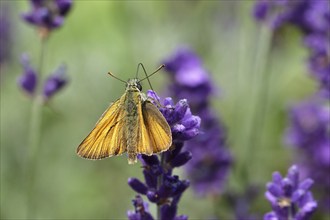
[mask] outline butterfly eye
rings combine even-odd
[[[142,87],[140,83],[138,81],[137,85],[136,85],[139,90],[142,91]]]

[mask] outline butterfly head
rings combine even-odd
[[[127,82],[126,86],[126,90],[135,90],[142,91],[142,87],[139,81],[139,79],[135,78],[131,79],[130,78]]]

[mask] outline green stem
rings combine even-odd
[[[40,52],[39,63],[37,71],[37,77],[38,81],[35,93],[33,100],[31,111],[30,124],[28,139],[27,165],[26,174],[27,186],[26,190],[27,214],[27,218],[32,218],[34,213],[35,192],[34,188],[35,184],[35,177],[37,165],[37,157],[40,145],[41,128],[42,118],[42,109],[43,103],[42,90],[42,86],[40,82],[42,81],[42,71],[45,53],[46,43],[46,38],[41,38],[41,45]]]
[[[240,113],[242,112],[242,108],[241,108],[243,101],[241,97],[242,91],[244,92],[244,86],[246,82],[247,77],[252,69],[249,68],[250,64],[248,57],[247,49],[247,45],[249,45],[249,28],[247,28],[246,19],[244,19],[245,14],[247,10],[245,4],[241,4],[239,8],[239,22],[240,20],[239,37],[238,58],[237,73],[235,79],[235,100],[233,110],[233,131],[237,132],[239,138],[235,137],[234,136],[232,141],[235,148],[236,147],[240,150],[244,144],[241,140],[245,141],[245,134],[242,132],[245,131],[245,123],[242,127],[242,117]],[[235,163],[235,171],[233,176],[236,180],[235,183],[242,183],[243,188],[245,186],[246,174],[245,170],[247,166],[243,163]],[[232,187],[240,187],[236,185]],[[242,153],[243,157],[247,154],[243,154]]]
[[[158,191],[163,181],[163,174],[162,174],[158,176],[157,183],[157,189]],[[161,153],[160,157],[160,161],[161,167],[163,167],[164,169],[165,159],[165,154],[163,153]],[[161,204],[157,204],[157,220],[160,220],[161,208]]]
[[[273,33],[271,29],[267,26],[262,26],[257,51],[255,64],[254,68],[255,78],[253,86],[255,86],[252,103],[252,114],[249,126],[249,131],[250,133],[248,137],[245,158],[244,166],[246,167],[244,175],[248,178],[249,170],[253,170],[253,162],[257,155],[258,149],[262,135],[266,109],[267,104],[269,77],[270,79],[270,73],[265,71],[266,69]],[[248,179],[246,183],[249,183]]]

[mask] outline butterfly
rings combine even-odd
[[[137,78],[130,79],[126,82],[116,77],[109,72],[110,75],[126,84],[126,89],[124,93],[118,100],[111,104],[98,121],[93,129],[77,148],[77,154],[82,157],[88,159],[102,159],[116,155],[120,155],[127,152],[128,156],[128,163],[133,164],[137,162],[137,155],[140,154],[150,155],[168,150],[172,144],[172,139],[171,130],[169,125],[164,117],[151,99],[146,96],[142,91],[141,81],[149,77],[160,70],[164,65],[160,66],[158,69],[148,76],[142,64],[140,62],[137,68],[141,65],[147,77],[141,80]]]

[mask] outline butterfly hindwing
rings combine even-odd
[[[153,149],[152,145],[148,131],[148,129],[150,129],[147,124],[145,124],[143,113],[144,109],[143,108],[143,103],[142,96],[140,96],[138,106],[138,126],[137,145],[137,153],[141,154],[152,155],[153,151]]]
[[[172,143],[171,129],[170,128],[166,120],[157,107],[148,100],[147,100],[142,103],[142,113],[144,124],[146,128],[149,137],[149,141],[151,145],[153,154],[154,153],[159,153],[168,150]],[[138,153],[140,149],[138,147]]]

